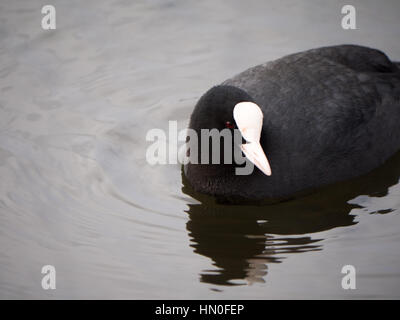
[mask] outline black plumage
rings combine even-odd
[[[271,164],[272,176],[266,176],[256,167],[251,175],[239,176],[234,173],[235,165],[187,164],[184,171],[187,179],[196,191],[224,198],[249,199],[282,198],[307,190],[362,175],[379,166],[400,149],[400,74],[399,63],[393,63],[382,51],[355,45],[342,45],[314,49],[290,55],[249,69],[211,89],[201,97],[191,116],[189,127],[199,132],[203,128],[223,129],[225,121],[233,121],[233,108],[237,102],[250,101],[257,103],[263,111],[264,117],[261,135],[261,144]]]

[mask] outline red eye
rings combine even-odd
[[[228,120],[225,124],[225,127],[231,129],[235,128],[234,127],[234,125],[229,121]]]

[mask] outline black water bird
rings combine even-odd
[[[238,175],[236,169],[241,166],[234,161],[230,164],[203,164],[187,163],[184,168],[184,174],[195,191],[226,199],[249,200],[284,198],[309,190],[362,175],[381,165],[400,148],[400,63],[392,62],[382,51],[355,45],[342,45],[314,49],[286,56],[277,60],[253,67],[210,89],[200,98],[191,115],[189,127],[200,135],[201,129],[238,129],[244,140],[242,144],[232,146],[241,149],[248,160],[256,165],[250,175]]]

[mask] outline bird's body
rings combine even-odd
[[[380,51],[364,47],[351,45],[342,45],[315,49],[287,56],[277,60],[254,67],[243,72],[208,91],[200,100],[192,115],[189,127],[199,131],[207,122],[206,128],[213,127],[211,119],[198,119],[204,117],[214,117],[208,111],[218,108],[226,108],[229,115],[235,102],[251,100],[260,107],[264,115],[260,143],[271,165],[273,175],[267,176],[255,167],[253,174],[241,176],[235,175],[231,165],[218,165],[188,164],[185,168],[185,175],[195,190],[212,195],[230,198],[258,199],[287,197],[301,191],[314,188],[362,175],[379,166],[400,149],[400,69],[398,64],[392,62]],[[233,101],[224,102],[224,97]],[[231,92],[236,97],[230,98]]]

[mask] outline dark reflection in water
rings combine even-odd
[[[188,214],[190,219],[187,224],[187,229],[191,238],[191,245],[196,253],[212,259],[214,268],[200,272],[200,278],[202,282],[220,285],[240,285],[256,282],[264,282],[267,274],[268,264],[282,262],[289,254],[322,250],[321,238],[312,239],[311,234],[339,227],[349,226],[357,223],[350,212],[354,208],[363,206],[353,201],[350,205],[349,201],[360,195],[367,195],[377,197],[386,196],[389,187],[397,183],[400,176],[400,153],[398,153],[383,166],[365,176],[349,181],[325,187],[311,194],[282,202],[262,206],[252,205],[229,205],[216,203],[215,199],[195,192],[191,188],[183,175],[183,192],[198,200],[200,204],[189,204]]]

